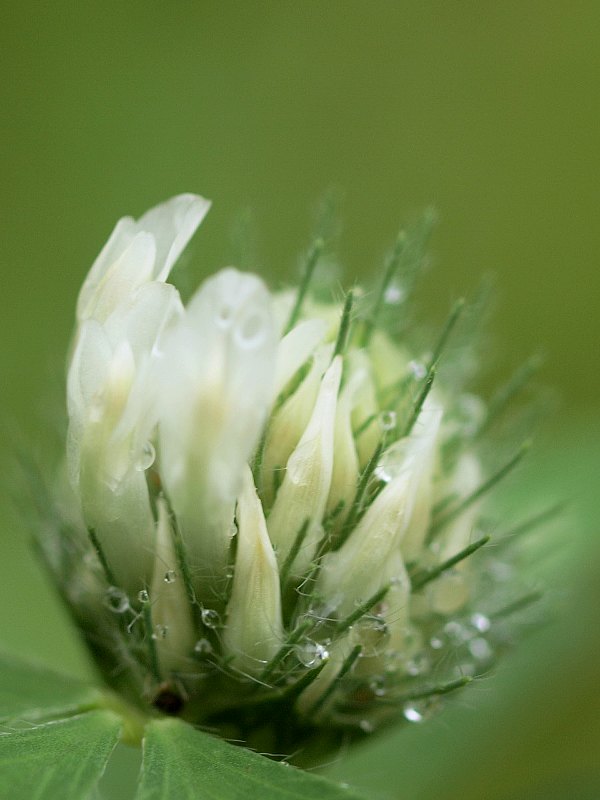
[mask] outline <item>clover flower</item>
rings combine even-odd
[[[169,712],[251,742],[269,728],[290,749],[318,730],[367,732],[398,716],[419,722],[437,706],[440,696],[460,687],[489,666],[506,637],[497,598],[515,598],[504,590],[507,566],[483,547],[490,537],[482,532],[481,506],[487,492],[521,457],[522,449],[492,473],[484,467],[477,443],[490,418],[482,402],[463,390],[465,351],[443,369],[450,339],[465,307],[457,302],[436,341],[416,352],[406,332],[394,337],[392,320],[405,317],[411,284],[424,255],[430,219],[396,242],[379,285],[371,294],[355,288],[339,301],[319,296],[310,286],[324,244],[317,240],[309,252],[299,289],[271,293],[260,278],[228,267],[205,281],[185,308],[175,287],[167,283],[171,268],[210,207],[202,197],[181,194],[135,220],[121,219],[93,266],[80,292],[75,333],[68,368],[68,429],[65,478],[60,489],[61,530],[42,543],[51,568],[109,684],[150,713]]]

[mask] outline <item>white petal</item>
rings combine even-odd
[[[310,421],[298,445],[288,460],[284,480],[277,493],[276,499],[268,519],[269,534],[275,547],[279,565],[283,564],[301,528],[308,520],[308,528],[301,548],[294,562],[293,573],[300,576],[310,563],[322,532],[321,525],[330,489],[333,466],[333,452],[336,406],[342,368],[342,359],[337,355],[323,378]]]
[[[276,480],[281,474],[292,452],[297,445],[308,424],[314,408],[322,378],[331,360],[334,345],[325,345],[316,351],[309,371],[295,391],[283,404],[270,421],[266,436],[261,468],[260,483],[261,495],[267,507],[273,503]]]
[[[293,328],[280,342],[277,354],[277,364],[274,390],[273,394],[274,398],[278,396],[292,377],[298,370],[310,357],[316,348],[324,338],[327,326],[323,320],[314,319],[303,322]]]
[[[442,409],[430,400],[424,406],[417,420],[407,444],[406,459],[411,465],[413,481],[416,486],[414,504],[411,519],[401,543],[402,553],[406,561],[412,561],[417,558],[422,548],[430,524],[433,501],[433,482],[437,453],[437,442],[442,416]]]
[[[94,320],[88,320],[82,326],[69,368],[67,383],[67,396],[69,416],[81,415],[83,411],[102,390],[107,378],[109,364],[112,357],[112,348],[109,340],[102,326]]]
[[[346,516],[353,503],[359,478],[359,463],[352,429],[351,416],[355,401],[355,395],[358,387],[355,375],[353,380],[352,376],[342,391],[337,407],[334,437],[334,460],[331,484],[326,511],[331,512],[343,504],[342,509],[339,513],[338,519],[340,524]]]
[[[257,277],[226,269],[207,281],[192,300],[185,316],[166,334],[160,379],[160,451],[163,476],[175,510],[183,516],[185,535],[199,571],[214,575],[221,574],[230,539],[235,500],[240,490],[244,467],[257,444],[271,400],[275,363],[276,339],[268,291]]]
[[[167,507],[164,499],[158,499],[158,518],[153,575],[149,593],[151,604],[152,624],[163,632],[156,636],[156,648],[160,666],[164,672],[189,669],[191,655],[195,640],[195,634],[191,608],[184,581],[181,575],[174,548],[172,528]]]
[[[351,380],[356,380],[357,387],[352,415],[353,430],[357,431],[362,427],[362,431],[357,437],[357,449],[361,469],[367,464],[379,442],[380,432],[376,418],[365,427],[366,422],[377,416],[379,410],[370,361],[365,351],[350,351],[349,359]]]
[[[183,314],[183,306],[177,290],[170,285],[154,281],[143,285],[130,295],[107,320],[104,327],[114,347],[121,340],[128,340],[137,365],[141,363],[145,357],[151,354],[165,328]]]
[[[138,229],[151,232],[155,237],[157,253],[153,279],[160,281],[166,281],[173,266],[211,207],[211,202],[198,195],[188,193],[176,196],[146,212],[137,222]]]
[[[397,548],[410,520],[414,497],[410,471],[404,470],[393,479],[373,502],[350,536],[338,551],[326,555],[323,560],[323,566],[317,582],[317,593],[330,601],[332,609],[336,609],[340,617],[345,617],[359,604],[365,602],[385,585],[385,568],[391,555]]]
[[[231,596],[227,608],[227,619],[223,637],[224,653],[233,657],[233,666],[246,674],[257,675],[264,669],[265,664],[274,657],[283,643],[283,632],[279,576],[276,558],[268,534],[261,503],[257,496],[251,471],[247,466],[244,471],[243,489],[238,499],[237,510],[238,533],[236,559]]]
[[[481,507],[481,501],[473,504],[440,532],[438,540],[439,544],[439,561],[443,562],[455,555],[470,544],[474,539],[474,531]],[[468,496],[480,486],[483,480],[481,466],[477,458],[471,453],[465,453],[460,458],[451,479],[446,488],[447,494],[454,494],[461,499]],[[468,562],[464,562],[460,569],[464,568]]]
[[[124,301],[140,286],[151,279],[156,255],[156,248],[153,236],[145,232],[139,232],[129,239],[126,246],[116,259],[109,265],[103,265],[103,272],[96,281],[94,269],[82,287],[78,303],[78,319],[80,323],[89,318],[104,322],[120,303]]]
[[[83,284],[79,294],[77,305],[77,317],[80,322],[90,316],[89,310],[92,305],[98,286],[108,271],[119,259],[129,246],[137,231],[135,222],[132,217],[124,217],[118,221],[109,238],[94,262]]]
[[[124,298],[136,288],[151,280],[166,281],[173,265],[210,208],[210,202],[199,196],[190,194],[181,194],[147,211],[137,222],[130,217],[122,218],[115,227],[108,241],[94,263],[82,287],[77,304],[77,317],[80,323],[91,316],[103,322]]]

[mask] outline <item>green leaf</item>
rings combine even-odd
[[[103,772],[109,757],[119,738],[121,721],[116,715],[105,711],[94,711],[82,715],[0,735],[0,797],[15,800],[83,800],[90,796]]]
[[[249,797],[258,797],[265,800],[359,800],[358,796],[339,785],[322,778],[270,760],[257,754],[226,743],[177,720],[165,719],[151,722],[146,729],[141,780],[136,800],[226,800],[245,800]]]
[[[0,723],[15,719],[36,722],[72,715],[91,708],[98,704],[100,692],[92,687],[66,676],[55,673],[43,665],[32,664],[0,652]]]

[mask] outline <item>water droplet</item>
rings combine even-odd
[[[488,617],[483,614],[479,613],[474,613],[471,617],[471,623],[476,630],[482,633],[489,631],[491,623]]]
[[[142,472],[148,469],[154,464],[156,457],[156,451],[154,445],[148,440],[144,445],[140,456],[136,464],[136,469],[141,472]]]
[[[382,676],[378,676],[371,680],[369,684],[369,687],[376,697],[384,697],[387,693],[385,678]]]
[[[406,704],[403,709],[403,715],[407,721],[415,723],[422,722],[424,718],[423,715],[417,706],[413,704]]]
[[[176,574],[174,570],[168,570],[165,574],[163,579],[165,583],[166,583],[170,584],[175,582],[176,578]]]
[[[364,719],[359,722],[359,728],[365,733],[371,733],[374,731],[374,727],[373,723],[368,720]]]
[[[377,616],[369,615],[362,618],[356,627],[359,633],[362,646],[361,656],[366,657],[371,657],[381,654],[384,650],[390,639],[390,634],[388,626],[383,618]]]
[[[430,663],[429,659],[425,653],[420,653],[416,655],[406,663],[406,672],[411,676],[415,677],[423,674],[429,671],[430,667]]]
[[[150,598],[149,599],[149,594],[147,590],[141,590],[138,594],[138,601],[143,604],[148,603]]]
[[[124,591],[115,586],[111,586],[106,591],[104,599],[104,603],[107,608],[114,613],[119,614],[125,613],[130,607],[128,596]]]
[[[403,715],[408,722],[419,723],[431,717],[441,705],[440,699],[436,697],[432,697],[421,700],[415,700],[407,702],[403,708]]]
[[[253,349],[262,344],[266,337],[267,331],[267,321],[264,314],[261,310],[251,310],[239,323],[236,327],[235,332],[235,338],[238,345],[245,349]]]
[[[444,642],[442,638],[435,636],[431,638],[429,643],[432,649],[437,650],[441,649],[444,645]]]
[[[220,617],[217,611],[210,609],[202,608],[201,613],[201,618],[203,623],[207,628],[214,629],[218,627],[220,623]]]
[[[408,365],[410,371],[412,375],[415,379],[420,380],[426,377],[427,373],[427,369],[425,365],[421,362],[411,360]]]
[[[380,464],[374,470],[374,474],[377,479],[385,483],[389,483],[392,479],[392,474],[385,466]]]
[[[229,533],[231,538],[235,537],[238,533],[238,526],[234,520],[231,524]]]
[[[223,329],[230,327],[233,318],[234,310],[230,304],[224,303],[215,311],[215,320],[218,326]]]
[[[213,652],[213,648],[209,640],[205,638],[200,638],[195,644],[194,648],[194,652],[198,655],[209,655]]]
[[[483,661],[488,660],[492,655],[493,651],[488,641],[481,637],[477,637],[469,642],[469,650],[472,656],[478,660]]]
[[[453,643],[457,644],[461,644],[467,641],[471,638],[472,634],[467,628],[456,621],[452,620],[447,623],[444,627],[444,630]]]
[[[396,283],[392,283],[385,289],[384,298],[385,303],[392,305],[397,305],[403,302],[406,296],[406,293],[403,287]]]
[[[160,624],[156,624],[154,627],[154,631],[152,634],[152,638],[155,640],[161,640],[166,638],[168,633],[168,626]]]
[[[329,658],[329,653],[324,645],[310,640],[307,640],[295,646],[294,651],[300,663],[309,668],[317,666]]]
[[[379,423],[382,431],[386,432],[393,431],[396,427],[397,421],[397,417],[396,412],[392,410],[382,411],[379,416]]]

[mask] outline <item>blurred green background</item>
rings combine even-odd
[[[524,649],[514,664],[438,722],[377,741],[363,755],[335,764],[336,774],[396,797],[598,797],[598,688],[589,665],[598,663],[598,551],[593,492],[600,466],[598,422],[600,315],[599,311],[600,119],[600,5],[596,2],[278,2],[33,2],[5,5],[0,30],[0,205],[0,334],[1,436],[34,431],[33,418],[45,420],[48,386],[61,371],[79,284],[119,215],[138,214],[171,194],[194,190],[214,200],[214,206],[192,245],[193,261],[203,275],[235,258],[232,226],[249,208],[258,229],[258,262],[273,281],[293,278],[297,253],[306,245],[314,202],[332,185],[344,192],[342,254],[348,280],[371,275],[401,224],[432,203],[441,215],[432,248],[435,266],[420,295],[431,320],[441,320],[453,298],[474,288],[483,271],[496,274],[498,309],[492,328],[496,344],[486,352],[487,386],[534,350],[547,353],[542,382],[556,388],[560,401],[529,467],[512,489],[523,496],[579,496],[566,536],[574,554],[555,582],[580,587],[567,600],[564,621]],[[0,561],[0,641],[78,674],[90,670],[26,544],[24,525],[2,489]]]

